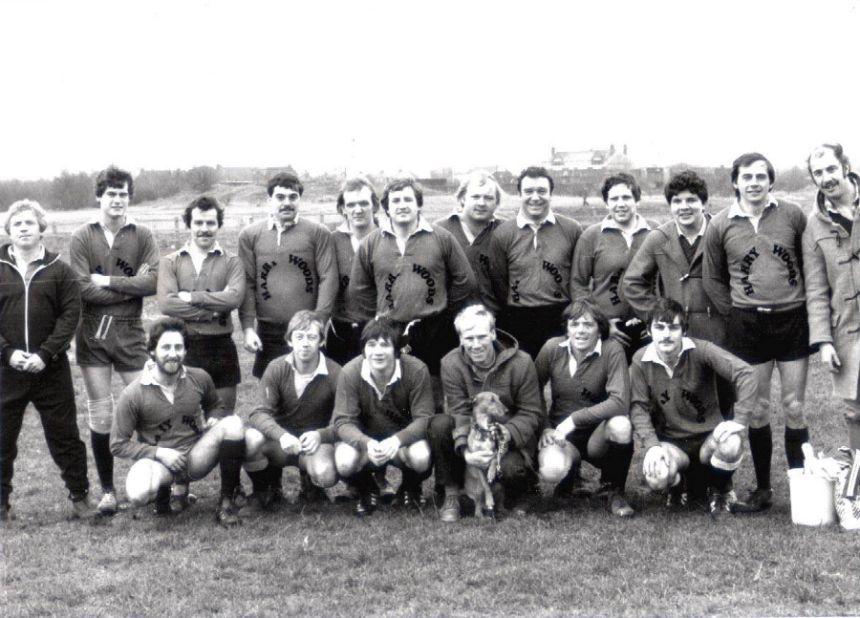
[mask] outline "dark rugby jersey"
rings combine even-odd
[[[502,306],[533,307],[564,303],[570,301],[570,276],[574,250],[582,232],[581,226],[577,221],[551,212],[536,234],[520,217],[503,222],[494,231],[490,245],[490,262],[491,282],[497,302]]]
[[[419,226],[405,242],[405,252],[401,254],[397,241],[387,221],[363,240],[356,255],[349,282],[348,297],[364,319],[369,319],[377,315],[384,315],[401,322],[407,322],[439,313],[449,307],[455,307],[473,295],[477,288],[475,277],[464,252],[450,233],[444,229],[430,226],[425,220],[419,219]]]
[[[240,232],[238,252],[245,271],[247,291],[239,311],[242,328],[253,327],[255,320],[286,324],[297,311],[304,309],[318,311],[328,318],[333,310],[338,288],[337,264],[331,241],[331,234],[327,228],[301,218],[295,224],[280,231],[272,218],[249,225]]]
[[[629,247],[621,232],[610,218],[590,226],[583,233],[576,246],[571,277],[571,296],[574,300],[590,295],[608,319],[620,318],[625,320],[633,317],[633,312],[621,292],[621,284],[624,273],[632,258],[644,241],[651,227],[645,219],[637,215],[637,226],[634,230],[631,243]]]
[[[714,216],[705,232],[703,254],[703,284],[708,295],[722,314],[727,315],[731,307],[775,307],[787,309],[803,305],[805,298],[801,256],[803,232],[806,226],[806,216],[797,204],[780,200],[772,200],[762,213],[756,230],[749,217],[745,217],[736,203]]]
[[[498,305],[492,291],[489,255],[489,248],[493,233],[496,228],[502,221],[494,218],[487,225],[470,243],[464,232],[460,216],[455,213],[435,222],[435,225],[450,232],[463,249],[468,259],[476,278],[481,301],[492,310],[497,311]]]

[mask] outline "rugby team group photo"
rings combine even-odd
[[[813,147],[805,163],[817,191],[813,204],[797,204],[774,196],[776,171],[765,155],[751,151],[735,158],[729,171],[734,197],[723,210],[711,210],[707,182],[693,170],[676,171],[664,185],[665,216],[657,223],[637,212],[643,192],[633,174],[610,171],[600,185],[603,219],[586,226],[553,210],[554,175],[542,166],[525,167],[516,179],[515,214],[507,219],[496,214],[504,193],[494,176],[480,170],[462,177],[453,213],[433,222],[424,215],[425,190],[414,178],[395,178],[379,188],[362,176],[347,178],[335,199],[340,222],[333,230],[304,213],[304,185],[296,173],[280,172],[268,178],[262,218],[241,228],[237,246],[225,246],[218,235],[231,213],[213,194],[198,195],[180,213],[187,234],[177,251],[161,253],[154,231],[128,214],[135,177],[114,165],[96,174],[91,218],[73,230],[67,256],[52,252],[43,241],[53,214],[30,198],[7,205],[2,219],[8,239],[0,249],[0,467],[0,519],[8,526],[31,516],[15,494],[27,489],[14,473],[25,410],[32,404],[40,419],[49,453],[69,494],[68,515],[87,521],[117,517],[175,518],[198,500],[214,505],[214,524],[235,529],[248,518],[288,517],[284,468],[297,467],[297,503],[327,505],[334,486],[359,519],[386,508],[431,515],[449,526],[469,517],[494,521],[532,516],[585,499],[614,519],[638,516],[630,491],[659,494],[667,510],[707,512],[712,520],[758,513],[790,498],[773,492],[773,474],[804,467],[803,445],[860,447],[860,230],[854,230],[860,198],[857,178],[840,144]],[[816,414],[805,405],[810,355],[817,352],[832,378],[832,397],[844,416],[843,444],[816,444]],[[214,501],[194,490],[197,482],[216,470],[221,492]],[[740,466],[750,466],[755,484],[741,488],[732,478]],[[83,380],[86,406],[77,410],[73,373]],[[239,346],[254,357],[251,372],[241,370]],[[596,488],[585,482],[582,472],[590,466],[599,474]],[[157,304],[156,318],[143,320],[144,302]],[[128,460],[127,474],[116,474],[115,459]],[[252,388],[250,400],[236,398],[241,386]],[[88,448],[98,484],[90,484]],[[771,398],[773,376],[779,375],[778,396]],[[78,415],[85,415],[88,432],[79,432]],[[785,432],[771,429],[776,416]]]

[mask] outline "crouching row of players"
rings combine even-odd
[[[380,500],[373,472],[395,464],[404,474],[396,500],[404,506],[420,505],[422,483],[435,470],[441,520],[451,522],[460,519],[460,495],[467,469],[498,479],[494,504],[501,510],[525,513],[539,494],[538,479],[557,484],[553,495],[568,498],[576,489],[582,460],[601,469],[601,491],[611,512],[623,518],[635,514],[623,495],[633,452],[634,428],[646,448],[642,473],[651,489],[669,492],[670,502],[680,503],[685,491],[707,493],[710,511],[732,510],[731,475],[741,462],[742,438],[757,388],[751,367],[711,342],[687,338],[684,309],[672,300],[658,300],[648,323],[653,342],[636,353],[628,371],[624,349],[610,337],[608,320],[588,298],[573,302],[565,312],[567,335],[548,340],[533,363],[510,336],[495,327],[494,315],[481,305],[468,306],[454,320],[461,345],[442,358],[441,371],[445,405],[437,407],[429,371],[421,361],[401,351],[401,332],[386,318],[369,321],[360,338],[363,353],[342,368],[323,353],[325,322],[312,311],[299,311],[290,322],[285,336],[291,351],[268,365],[259,387],[259,400],[245,421],[226,412],[206,371],[183,365],[187,332],[183,322],[169,317],[154,323],[147,346],[151,357],[141,376],[121,394],[111,435],[111,450],[116,456],[135,459],[126,482],[127,496],[137,506],[155,501],[155,513],[168,514],[182,510],[188,505],[188,484],[220,466],[222,494],[215,517],[226,527],[241,522],[237,496],[243,464],[254,486],[244,510],[266,510],[281,498],[280,469],[294,464],[302,471],[302,496],[309,499],[344,478],[356,495],[356,515],[371,514]],[[478,393],[492,393],[498,405],[497,444],[475,446],[469,435],[476,430],[472,407]],[[715,387],[717,375],[735,385],[735,420],[722,420]],[[551,397],[547,416],[543,392],[548,383]]]

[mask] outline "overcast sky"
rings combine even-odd
[[[0,178],[52,177],[62,170],[91,171],[112,163],[132,169],[184,168],[201,165],[293,166],[299,170],[407,171],[422,174],[438,166],[468,167],[497,164],[514,169],[547,159],[551,145],[566,151],[626,142],[635,164],[727,164],[743,150],[761,150],[780,168],[802,164],[811,146],[836,139],[860,162],[860,54],[858,0],[802,2],[618,2],[562,3],[533,0],[516,3],[435,0],[422,2],[256,2],[182,1],[113,2],[5,0],[0,4],[0,80]]]

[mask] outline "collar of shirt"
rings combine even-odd
[[[370,366],[367,360],[362,359],[360,374],[363,380],[369,384],[377,395],[380,400],[384,398],[384,391],[382,392],[378,389],[372,377]],[[401,379],[401,364],[399,359],[395,359],[395,366],[393,374],[386,385],[386,389]]]
[[[343,221],[335,230],[337,232],[343,233],[349,236],[350,241],[353,251],[357,251],[360,244],[362,240],[356,236],[351,229],[347,221]]]
[[[860,205],[860,189],[856,182],[853,178],[849,178],[854,189],[855,194],[855,198],[853,202],[853,205],[855,209]],[[838,209],[830,200],[831,199],[825,197],[826,208],[828,212],[842,216]]]
[[[572,378],[578,369],[578,364],[571,348],[569,338],[565,338],[565,340],[559,344],[559,347],[565,348],[568,352],[569,366],[569,373]],[[587,359],[592,356],[601,356],[602,352],[602,340],[598,339],[595,347],[583,360]]]
[[[129,226],[138,226],[137,221],[133,218],[127,215],[126,215],[124,223],[119,229]],[[106,231],[107,229],[99,218],[93,218],[90,222],[91,225],[96,225]]]
[[[317,366],[309,378],[312,379],[319,375],[325,376],[329,375],[326,363],[326,359],[323,353],[319,351],[319,361]],[[293,352],[291,352],[285,356],[285,362],[291,366],[297,372],[294,360]]]
[[[145,364],[140,379],[141,386],[152,386],[160,388],[163,393],[169,402],[173,405],[175,398],[175,391],[172,391],[158,381],[156,375],[157,366],[155,362],[150,359]],[[179,380],[184,379],[186,375],[186,369],[183,364],[180,371]]]
[[[742,210],[738,199],[735,199],[730,206],[727,215],[730,218],[738,217],[751,219],[756,218],[755,216],[747,213]],[[771,196],[769,196],[769,204],[762,210],[762,214],[767,208],[772,206],[776,208],[780,205],[777,200]]]
[[[300,220],[300,216],[297,214],[293,222],[285,224],[280,224],[273,215],[269,215],[267,225],[267,229],[272,230],[277,229],[279,233],[283,233],[288,229],[295,226]]]
[[[423,217],[419,215],[418,219],[418,223],[415,230],[407,237],[407,239],[421,231],[428,232],[434,232],[432,225]],[[381,220],[378,227],[381,231],[397,238],[397,236],[394,231],[390,219],[386,217]]]
[[[221,255],[226,255],[226,254],[218,242],[216,241],[212,248],[207,253],[207,255],[215,253]],[[192,248],[191,241],[187,241],[180,250],[179,249],[180,254],[185,253],[190,255]]]
[[[37,261],[41,261],[45,259],[46,250],[43,244],[40,244],[39,252],[36,256],[30,263]],[[14,246],[10,244],[8,250],[9,256],[12,260],[17,262],[17,258],[14,251]]]
[[[670,378],[673,377],[674,370],[677,364],[673,367],[669,367],[659,356],[656,343],[652,341],[647,347],[641,358],[642,362],[649,362],[661,365],[666,371]],[[686,351],[697,348],[695,344],[689,337],[682,337],[682,347],[678,359],[679,362],[681,357]]]
[[[449,217],[451,220],[456,218],[469,244],[472,245],[477,237],[475,234],[473,234],[464,220],[461,212],[455,210]],[[488,224],[491,222],[496,220],[495,214],[493,214]]]
[[[703,222],[699,230],[693,237],[694,240],[699,237],[703,236],[707,227],[708,219],[707,217],[703,216]],[[679,225],[675,222],[676,229],[679,237],[687,239],[689,238],[684,234]]]
[[[515,217],[517,227],[522,228],[530,227],[535,230],[541,227],[545,224],[555,224],[557,221],[553,212],[549,211],[548,215],[541,221],[536,223],[524,216],[520,210]]]
[[[617,230],[623,234],[623,235],[632,237],[636,232],[640,232],[643,230],[650,230],[651,227],[645,219],[645,218],[636,213],[636,219],[634,219],[634,225],[629,232],[620,226],[612,217],[612,215],[606,215],[600,223],[600,231],[609,230]]]

